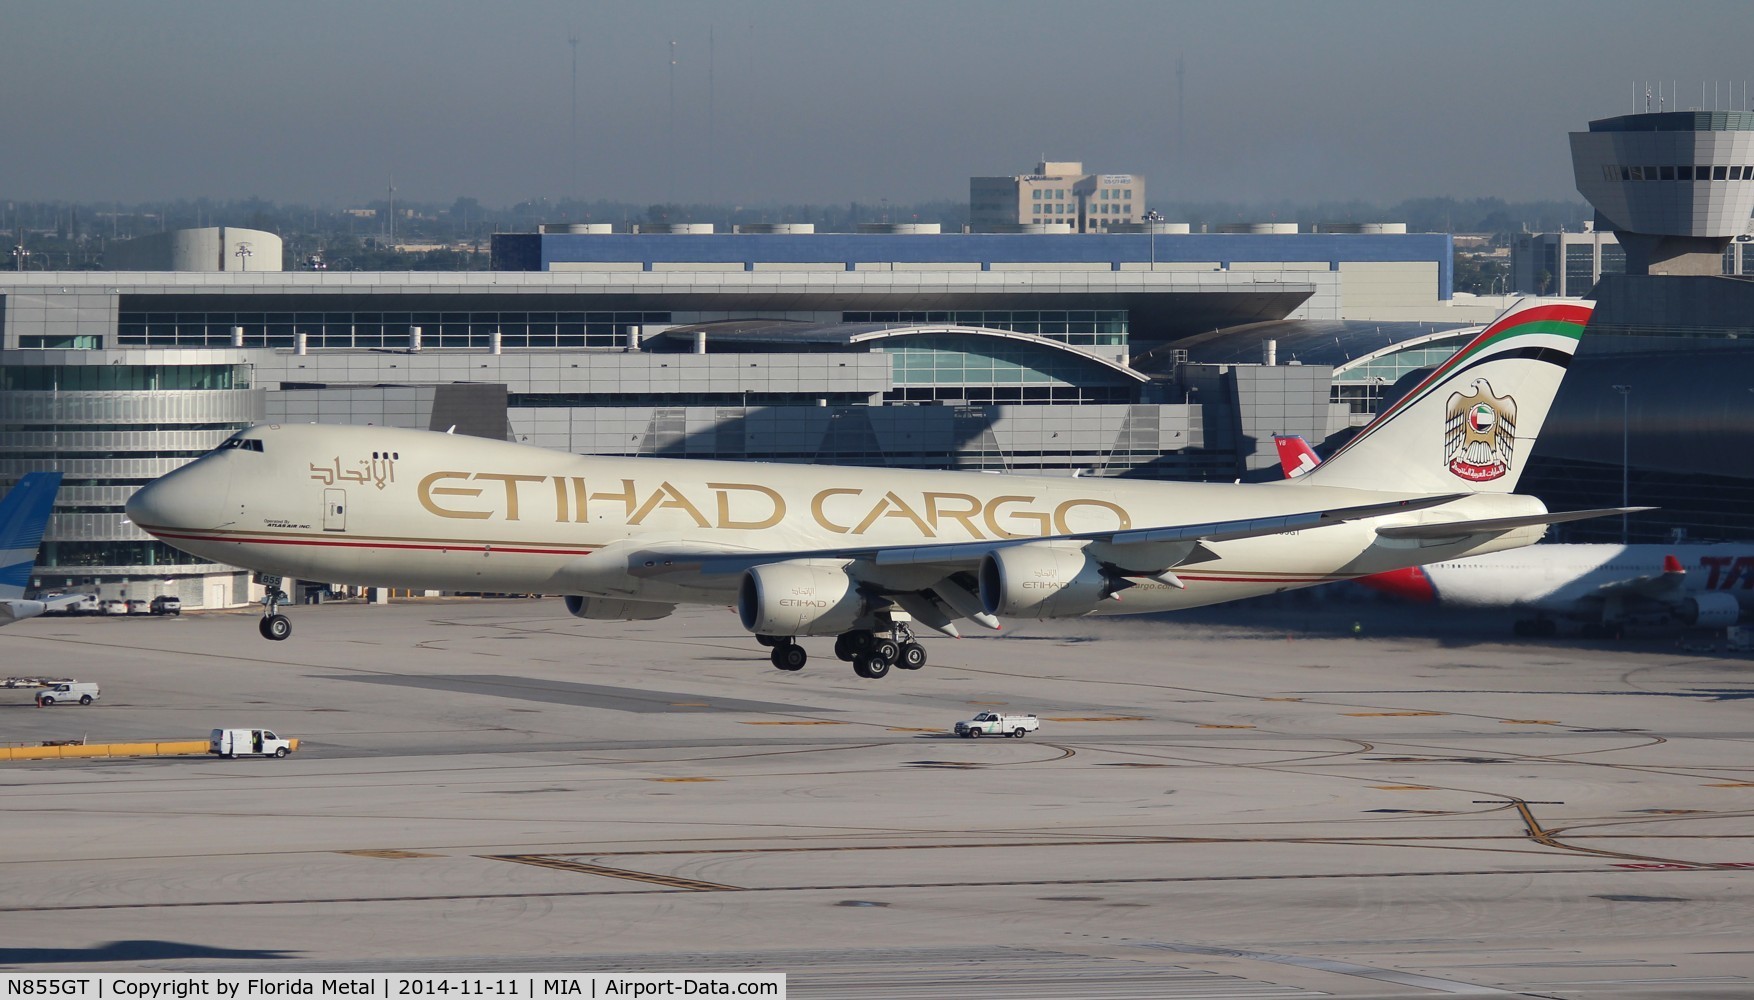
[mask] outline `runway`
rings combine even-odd
[[[25,692],[0,692],[0,740],[201,738],[214,726],[266,726],[305,742],[288,760],[144,759],[0,764],[0,968],[11,970],[417,971],[757,969],[789,973],[792,997],[1404,997],[1445,995],[1743,997],[1754,991],[1754,749],[1747,720],[1754,661],[1645,644],[1514,642],[1471,631],[1397,632],[1372,620],[1360,639],[1297,612],[1015,625],[1001,634],[931,642],[927,668],[863,681],[815,638],[802,673],[781,673],[723,609],[626,624],[572,620],[554,600],[435,601],[297,608],[290,642],[263,642],[249,614],[191,614],[171,619],[38,619],[0,631],[7,670],[100,681],[99,704],[36,709]],[[1030,739],[954,740],[943,730],[985,708],[1037,713],[1043,729]]]

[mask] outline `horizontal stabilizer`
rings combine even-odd
[[[1377,533],[1379,537],[1394,539],[1444,539],[1476,534],[1488,534],[1537,525],[1561,523],[1619,514],[1642,512],[1655,509],[1651,507],[1616,507],[1532,515],[1379,527]]]

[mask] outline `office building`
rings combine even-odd
[[[1089,233],[1106,232],[1118,225],[1141,223],[1146,217],[1144,177],[1133,174],[1087,174],[1080,162],[1043,161],[1029,174],[1000,177],[974,177],[970,179],[970,228],[977,232],[1032,231]]]

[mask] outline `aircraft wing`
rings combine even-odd
[[[673,548],[660,543],[640,547],[641,555],[655,563],[647,572],[668,570],[697,572],[705,575],[734,574],[766,563],[806,559],[841,559],[863,561],[878,566],[936,566],[948,573],[974,569],[982,557],[997,548],[1048,542],[1092,542],[1104,544],[1108,553],[1124,557],[1131,550],[1143,556],[1139,569],[1163,570],[1169,566],[1149,566],[1148,549],[1178,545],[1191,553],[1199,542],[1214,543],[1304,530],[1394,513],[1417,511],[1452,502],[1468,494],[1449,494],[1248,519],[993,540],[886,546],[846,546],[808,550],[750,551],[703,550],[680,542]]]
[[[1594,509],[1521,516],[1378,527],[1377,533],[1380,537],[1395,539],[1447,539],[1473,534],[1489,534],[1529,526],[1561,523],[1617,514],[1647,511],[1656,508],[1641,506]]]

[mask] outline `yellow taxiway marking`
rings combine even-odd
[[[1381,790],[1403,791],[1422,790],[1434,790],[1431,786],[1413,785],[1377,785],[1372,787]]]
[[[1199,724],[1196,728],[1209,729],[1253,729],[1257,726],[1245,724]]]
[[[675,702],[669,704],[674,707],[710,707],[708,702],[693,701],[689,702]]]
[[[995,706],[1000,706],[1009,704],[1008,702],[1000,701],[971,701],[966,704],[976,705]]]
[[[693,880],[677,877],[640,872],[535,855],[502,855],[496,857],[501,860],[559,870],[641,882],[669,888],[684,889],[699,891],[734,891],[742,887]]]
[[[1432,711],[1386,711],[1382,712],[1350,712],[1341,714],[1351,717],[1431,717],[1448,715],[1448,713]]]
[[[656,782],[674,783],[711,782],[723,780],[709,777],[661,777],[657,778],[649,778],[644,780]]]
[[[754,725],[791,726],[836,725],[846,724],[838,721],[824,720],[763,720],[761,721],[742,721],[741,724]]]
[[[1729,782],[1725,783],[1719,783],[1709,784],[1703,787],[1743,788],[1747,788],[1754,787],[1754,782]]]
[[[1502,724],[1525,725],[1559,725],[1559,721],[1553,720],[1525,719],[1506,719],[1500,720]]]
[[[1133,721],[1146,721],[1145,717],[1129,716],[1089,716],[1087,717],[1046,717],[1044,721],[1063,722],[1110,722]]]
[[[1264,697],[1259,700],[1270,702],[1300,702],[1304,700],[1302,697]]]
[[[350,850],[336,852],[342,854],[361,857],[384,859],[404,859],[442,857],[439,855],[406,850],[386,849],[366,849],[364,850]]]
[[[910,732],[933,733],[942,732],[945,730],[938,728],[916,727],[888,727],[887,731],[896,732]]]

